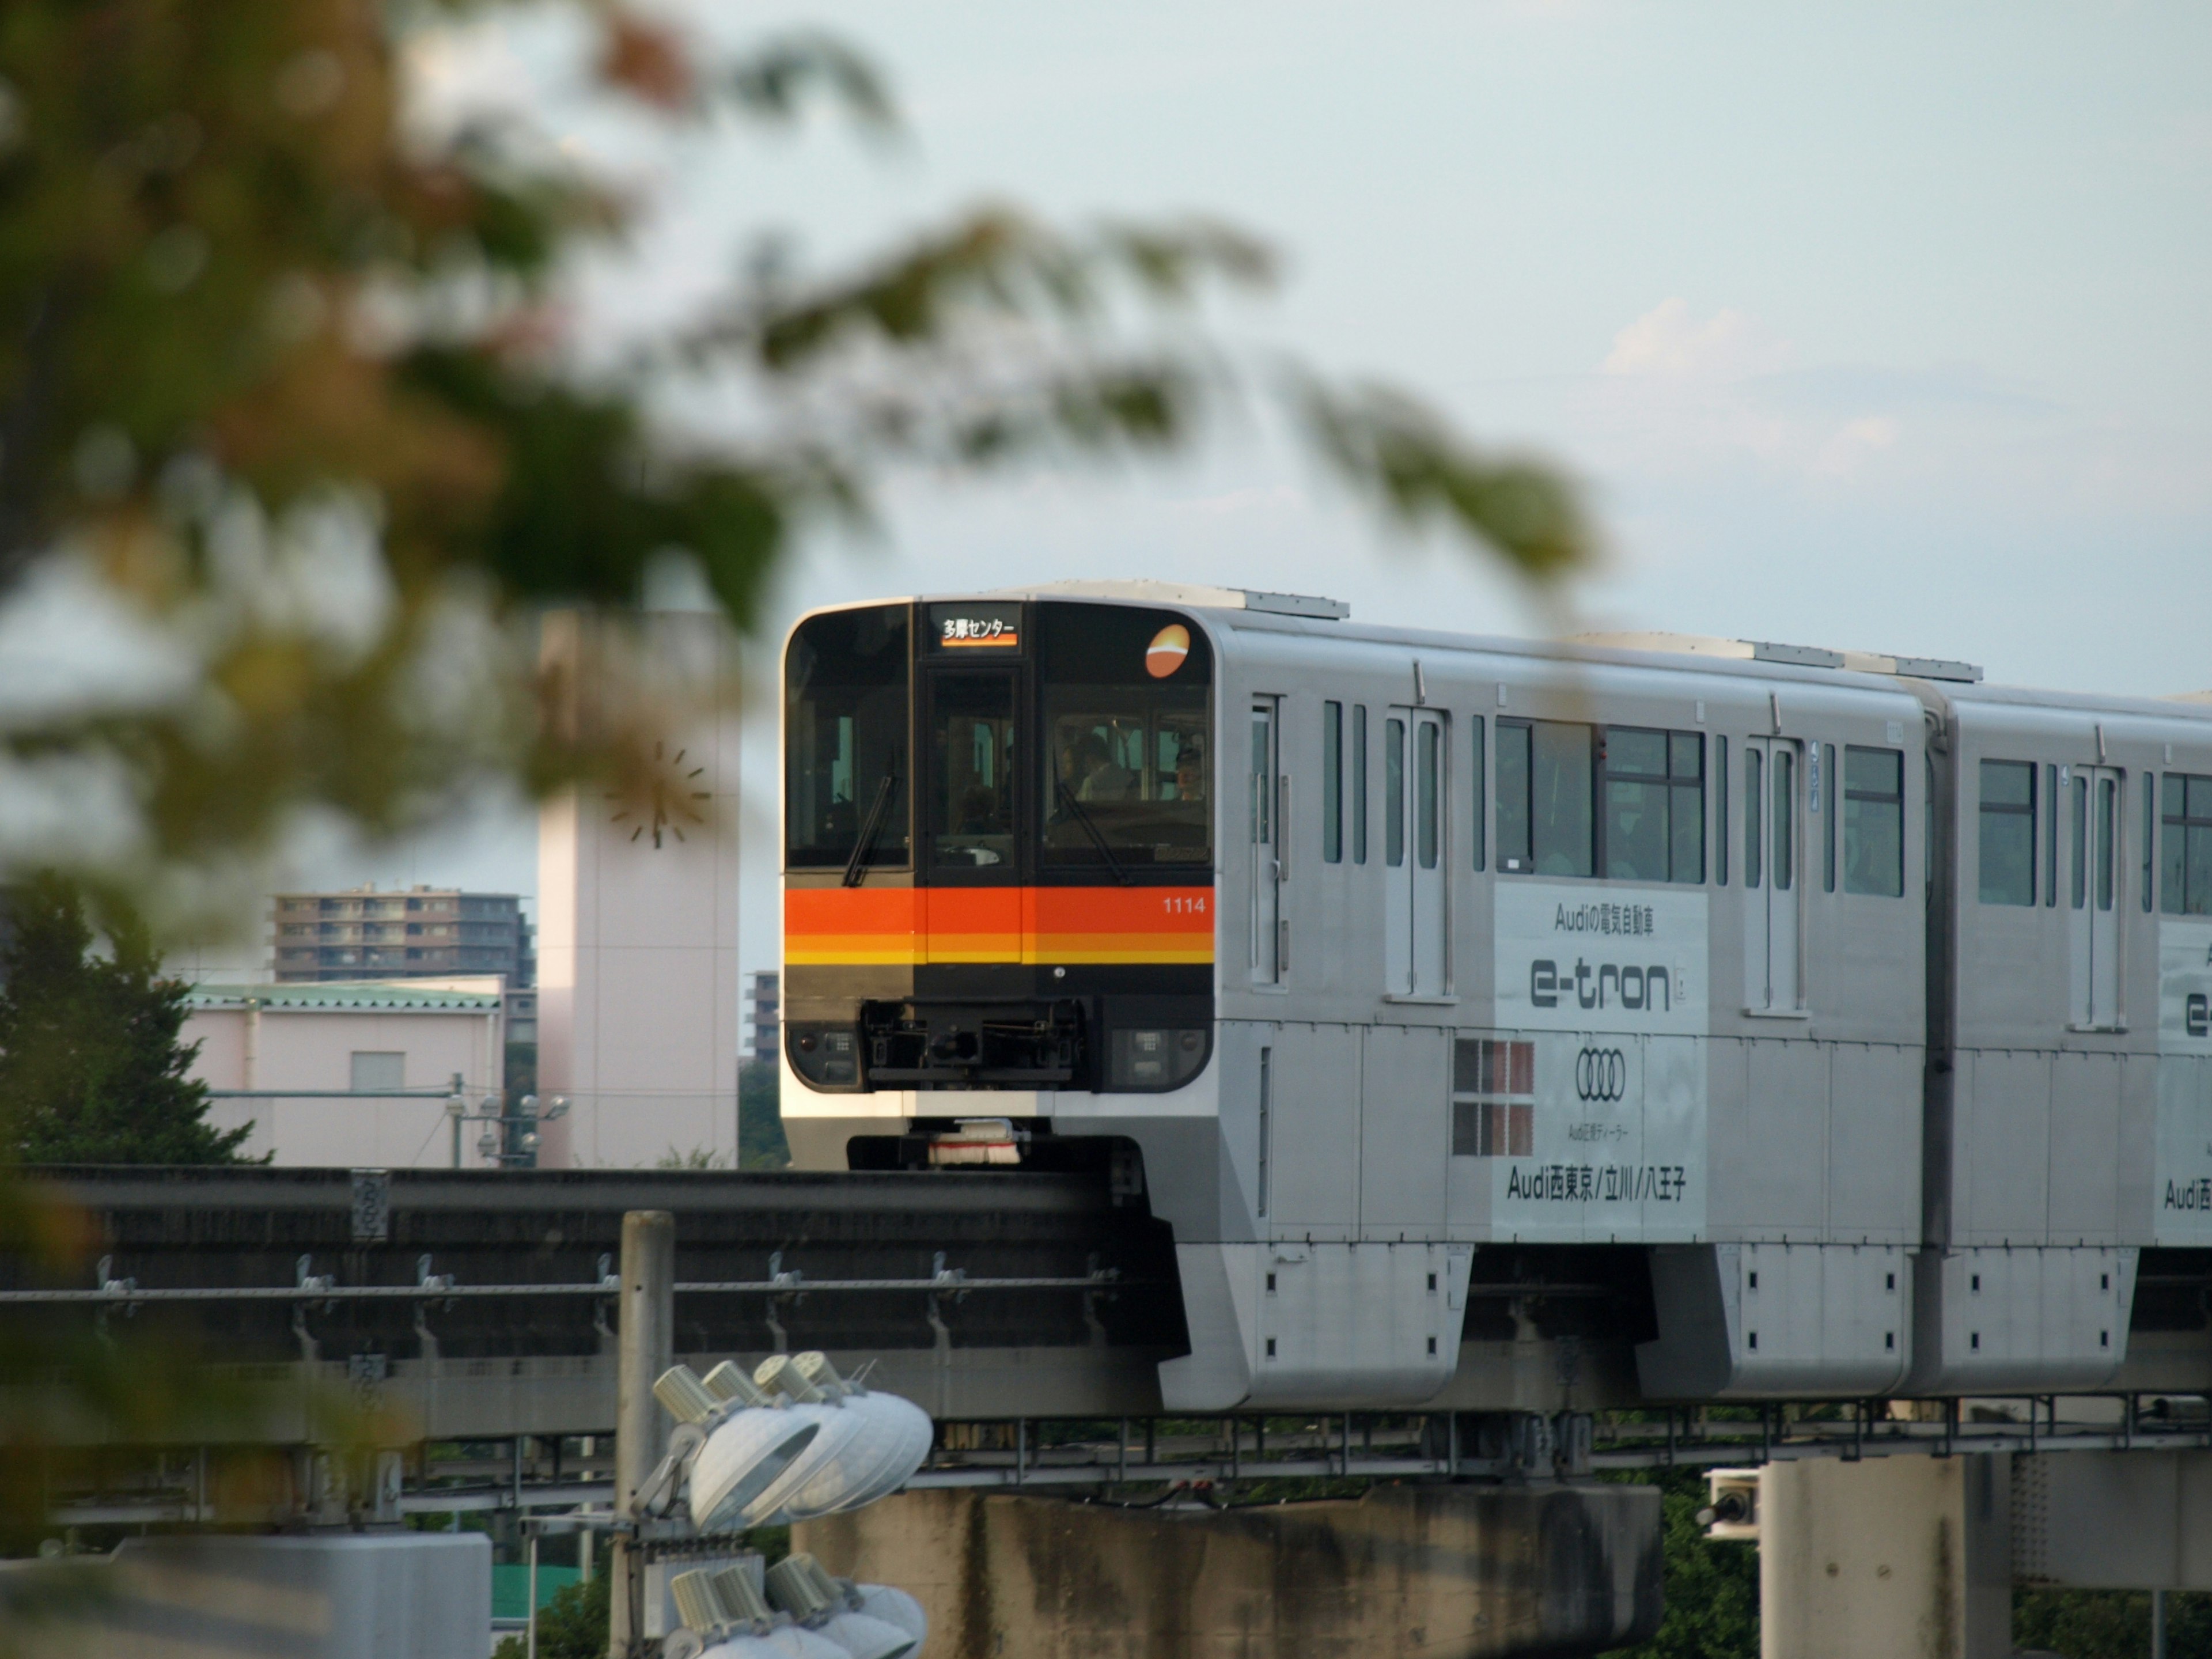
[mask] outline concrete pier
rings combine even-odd
[[[1417,1486],[1376,1487],[1361,1498],[1212,1510],[1200,1506],[1146,1509],[941,1488],[908,1493],[858,1512],[795,1527],[793,1547],[814,1552],[831,1571],[899,1584],[923,1600],[932,1622],[931,1651],[944,1659],[1338,1659],[1393,1653],[1448,1659],[1595,1654],[1648,1638],[1661,1619],[1660,1493],[1653,1486],[1540,1484],[1525,1486]]]

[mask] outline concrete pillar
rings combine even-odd
[[[2008,1659],[2011,1653],[2010,1458],[1987,1454],[1945,1457],[1891,1455],[1850,1462],[1823,1457],[1770,1463],[1762,1473],[1758,1507],[1763,1659]]]
[[[1420,1486],[1376,1487],[1360,1499],[1231,1508],[1138,1509],[961,1490],[923,1490],[794,1528],[793,1548],[813,1551],[833,1572],[900,1585],[925,1603],[934,1653],[1046,1659],[1312,1659],[1350,1653],[1419,1653],[1431,1659],[1598,1653],[1647,1638],[1661,1618],[1660,1494],[1655,1486],[1542,1485],[1523,1486]]]
[[[651,1474],[665,1449],[666,1424],[651,1390],[653,1382],[673,1361],[674,1217],[668,1212],[629,1212],[623,1218],[621,1255],[615,1462],[615,1506],[617,1516],[627,1516],[639,1488]],[[634,1544],[617,1534],[610,1553],[609,1570],[612,1576],[609,1659],[629,1659],[638,1650],[642,1601],[642,1555]]]

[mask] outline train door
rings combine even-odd
[[[1800,1007],[1799,939],[1803,770],[1799,745],[1792,740],[1751,738],[1744,743],[1744,874],[1746,926],[1746,1008],[1755,1012],[1792,1012]]]
[[[1247,793],[1250,830],[1251,880],[1249,957],[1254,982],[1270,985],[1280,981],[1286,966],[1287,923],[1282,911],[1283,851],[1287,826],[1284,824],[1279,775],[1279,710],[1275,699],[1255,699],[1251,708],[1251,748]]]
[[[1431,709],[1396,706],[1389,709],[1384,727],[1385,874],[1389,887],[1386,934],[1390,993],[1402,995],[1440,996],[1445,994],[1444,770],[1445,744],[1441,714]]]
[[[2122,773],[2108,767],[2060,769],[2069,862],[2070,1018],[2076,1027],[2110,1028],[2118,1025],[2121,848],[2124,792]]]

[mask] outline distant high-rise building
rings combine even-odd
[[[780,971],[764,970],[754,973],[749,997],[750,1010],[749,1016],[752,1030],[750,1057],[757,1060],[772,1063],[778,1058],[780,1038]]]
[[[532,930],[517,896],[422,887],[380,892],[373,885],[343,891],[277,894],[274,900],[274,978],[282,983],[501,974],[512,991],[535,986],[536,963]]]

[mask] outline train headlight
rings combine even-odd
[[[1141,1028],[1111,1031],[1109,1046],[1109,1082],[1113,1088],[1164,1091],[1181,1085],[1202,1070],[1207,1055],[1206,1032],[1194,1028]]]
[[[906,1659],[919,1645],[915,1638],[904,1630],[850,1608],[811,1556],[796,1553],[767,1571],[767,1595],[772,1604],[790,1614],[795,1624],[821,1635],[854,1659]]]

